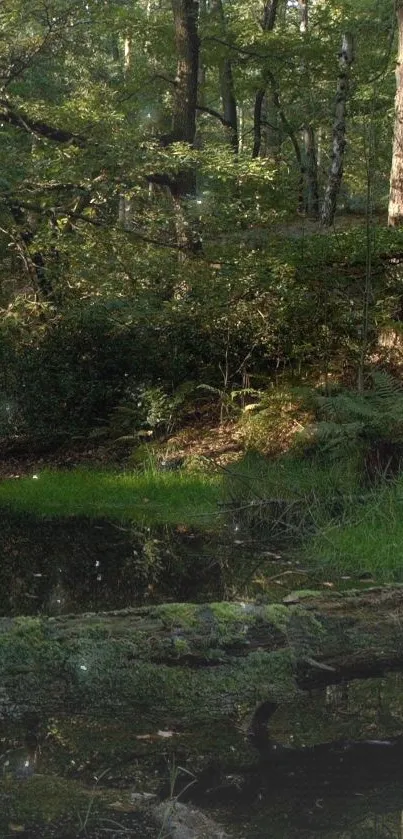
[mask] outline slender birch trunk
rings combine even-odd
[[[351,69],[354,59],[353,37],[349,32],[343,35],[340,57],[340,69],[337,88],[333,136],[332,159],[322,208],[321,221],[324,226],[332,226],[337,205],[337,201],[342,181],[346,140],[346,117]]]
[[[130,198],[122,194],[119,199],[119,209],[118,213],[119,223],[124,229],[129,229],[132,219],[132,210]],[[130,69],[132,54],[132,38],[127,34],[124,39],[124,75],[127,79]]]
[[[388,215],[388,224],[391,226],[399,226],[403,224],[403,3],[399,2],[396,9],[399,36],[396,72],[395,120],[392,161],[390,179],[390,189]]]

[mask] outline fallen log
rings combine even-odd
[[[222,603],[202,604],[170,604],[104,613],[33,618],[0,619],[0,718],[17,717],[28,711],[53,713],[59,710],[132,712],[134,717],[143,713],[151,714],[169,726],[176,722],[220,720],[238,715],[240,707],[246,716],[258,703],[270,700],[278,703],[296,696],[307,687],[380,674],[389,669],[403,667],[403,587],[391,586],[344,593],[298,592],[280,604]]]

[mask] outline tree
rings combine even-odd
[[[238,132],[237,101],[235,97],[234,82],[231,58],[227,55],[220,60],[219,77],[222,103],[223,107],[223,123],[227,129],[230,144],[237,155],[239,145]],[[211,9],[216,14],[224,39],[226,35],[226,23],[224,9],[222,0],[212,0]]]
[[[199,54],[198,19],[198,0],[172,0],[172,6],[174,21],[175,41],[177,53],[177,66],[172,114],[172,129],[169,141],[193,145],[196,131],[196,117],[198,82]],[[171,186],[172,194],[180,196],[194,194],[196,188],[195,171],[190,167],[179,171]]]
[[[396,68],[395,122],[394,127],[392,162],[390,178],[390,189],[388,213],[388,222],[391,227],[403,224],[403,4],[397,0],[396,9],[398,32],[398,52]]]
[[[333,223],[339,193],[343,175],[346,140],[346,114],[349,92],[350,72],[354,57],[353,38],[351,33],[346,32],[343,36],[340,57],[340,69],[336,94],[335,117],[333,127],[333,141],[331,165],[321,213],[322,225],[329,226]]]
[[[269,104],[267,98],[267,90],[268,82],[263,72],[261,85],[256,93],[255,97],[253,117],[254,123],[253,135],[254,139],[252,154],[254,158],[260,156],[262,149],[262,127],[265,126],[267,137],[268,119]],[[261,21],[261,27],[264,33],[273,32],[276,22],[277,14],[279,6],[279,0],[267,0],[264,5],[263,15]],[[274,111],[276,114],[276,103],[272,101],[274,105]],[[277,125],[273,129],[276,131]],[[265,117],[263,119],[263,112]]]
[[[303,129],[303,133],[305,160],[304,168],[305,180],[304,209],[309,218],[317,219],[319,216],[319,195],[318,172],[315,133],[314,128],[308,114]],[[300,26],[300,31],[303,38],[307,38],[309,23],[309,11],[308,0],[300,0],[301,21]],[[307,79],[306,84],[311,94],[311,81],[306,72],[306,65],[304,62],[301,69]]]

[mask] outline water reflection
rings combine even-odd
[[[88,836],[95,837],[107,832],[104,819],[113,818],[120,822],[137,796],[169,793],[175,766],[174,791],[183,800],[193,802],[225,825],[229,837],[248,839],[386,839],[402,839],[403,781],[403,675],[394,673],[380,679],[350,683],[340,702],[332,702],[332,717],[328,721],[326,689],[306,698],[300,706],[293,704],[282,706],[269,725],[286,745],[298,727],[300,739],[316,745],[297,745],[285,760],[253,760],[239,726],[229,721],[227,727],[209,724],[170,731],[171,737],[164,737],[163,720],[129,715],[96,718],[71,714],[41,719],[32,714],[12,723],[0,722],[2,765],[0,777],[0,836],[3,816],[15,824],[32,823],[44,814],[49,819],[42,832],[26,834],[31,838],[65,836],[58,826],[63,812],[71,823],[69,838],[78,836],[79,814],[84,813],[96,787],[94,804],[99,834],[88,824]],[[356,734],[395,738],[396,749],[376,749],[354,740]],[[350,740],[351,748],[341,752],[338,739],[342,730]],[[159,831],[142,834],[156,838]],[[120,804],[119,818],[113,808]],[[47,833],[51,821],[53,833]]]
[[[199,804],[221,808],[223,800],[231,823],[241,827],[248,839],[338,839],[402,839],[403,779],[403,675],[395,672],[383,678],[352,682],[339,687],[318,691],[303,697],[302,702],[268,708],[266,738],[258,765],[236,777],[229,773],[205,778],[197,799]]]
[[[280,558],[267,544],[259,545],[231,528],[215,533],[190,531],[186,526],[153,528],[126,525],[101,519],[92,520],[83,518],[49,519],[1,511],[0,517],[0,615],[41,614],[57,615],[72,612],[106,610],[169,600],[200,602],[228,598],[237,593],[243,594],[257,568],[274,565],[278,572]]]

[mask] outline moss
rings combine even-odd
[[[178,657],[183,656],[189,654],[191,650],[190,646],[186,640],[179,638],[173,638],[173,648]]]
[[[284,605],[278,604],[270,604],[261,608],[262,616],[268,621],[277,629],[282,632],[286,631],[290,616],[290,609]]]
[[[301,600],[312,598],[316,598],[323,597],[324,595],[323,591],[317,590],[304,589],[300,589],[289,593],[286,598],[286,602],[295,602]],[[326,596],[332,593],[326,592]]]
[[[64,659],[64,653],[59,643],[48,634],[47,626],[38,619],[27,618],[14,620],[9,631],[0,634],[0,670],[8,673],[29,671],[32,673],[45,669],[53,670],[61,665]]]
[[[3,779],[0,783],[0,794],[8,799],[12,810],[13,820],[19,821],[40,819],[47,823],[64,815],[70,816],[77,811],[77,822],[79,813],[85,814],[91,796],[95,793],[91,790],[85,791],[76,782],[51,776],[42,776],[38,774],[22,783],[8,778]]]
[[[197,605],[186,603],[171,603],[162,605],[153,610],[155,617],[158,617],[166,627],[171,628],[175,627],[180,628],[192,628],[197,626],[199,608]]]
[[[247,605],[243,604],[226,602],[218,602],[210,604],[209,608],[209,612],[219,623],[224,624],[237,622],[250,620],[250,612],[248,613]]]
[[[105,616],[105,624],[100,628],[99,617],[70,618],[60,622],[33,620],[12,623],[9,632],[0,633],[0,671],[8,703],[33,708],[44,707],[55,711],[71,701],[78,710],[92,707],[96,696],[98,711],[128,709],[141,716],[144,712],[174,720],[179,718],[190,719],[196,715],[199,719],[224,718],[240,703],[253,704],[257,696],[267,698],[294,691],[289,639],[289,623],[298,608],[273,605],[256,608],[239,604],[213,604],[203,607],[191,604],[169,604],[165,606],[140,610],[124,619],[118,615]],[[253,633],[265,621],[266,638],[274,640],[278,653],[249,653],[248,646]],[[208,668],[190,668],[179,663],[184,656],[198,657],[219,664]],[[244,646],[245,657],[231,657],[230,649]]]

